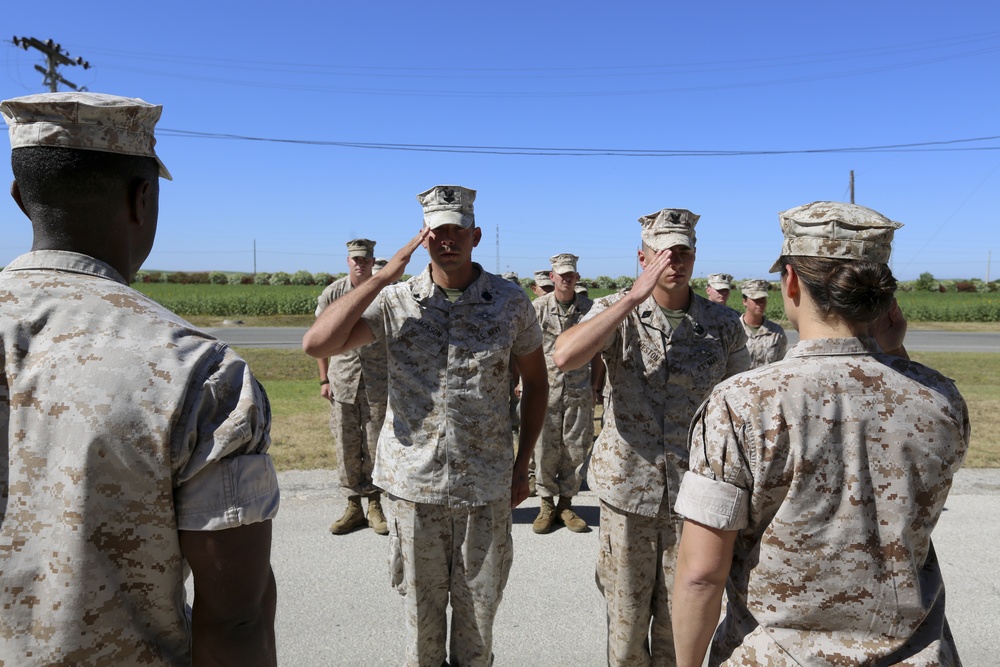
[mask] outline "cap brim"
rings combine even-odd
[[[768,272],[771,273],[780,273],[782,269],[780,256],[774,263]]]
[[[164,179],[169,181],[173,180],[172,176],[160,158],[156,157],[157,162],[159,167],[159,176]]]
[[[643,240],[649,248],[656,252],[660,252],[667,249],[678,246],[682,246],[693,249],[694,245],[689,237],[683,234],[667,233],[668,234],[646,235],[643,236]]]
[[[428,228],[433,229],[448,225],[454,225],[463,228],[468,228],[474,226],[474,219],[472,215],[465,214],[459,211],[436,211],[424,214],[424,222]]]

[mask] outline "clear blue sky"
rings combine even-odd
[[[484,237],[474,257],[487,269],[530,274],[558,252],[576,253],[584,277],[633,275],[640,228],[636,218],[668,206],[700,213],[696,275],[727,271],[739,278],[764,277],[781,246],[776,212],[817,199],[849,200],[849,172],[855,170],[856,200],[906,224],[897,234],[891,266],[901,280],[929,271],[939,278],[985,278],[992,250],[991,280],[1000,276],[1000,139],[942,144],[907,151],[801,152],[975,139],[1000,136],[1000,6],[992,2],[634,2],[287,2],[283,3],[6,2],[1,12],[0,99],[42,91],[41,54],[12,46],[11,36],[52,39],[93,67],[62,67],[62,76],[93,91],[133,96],[164,105],[157,150],[176,180],[162,183],[159,234],[145,269],[252,271],[270,271],[343,271],[347,240],[361,236],[377,240],[376,255],[388,256],[420,229],[421,211],[414,195],[438,183],[460,184],[477,189],[476,215]],[[0,202],[0,266],[30,247],[30,226],[9,197]],[[389,144],[551,150],[539,155],[390,150]],[[626,156],[621,151],[680,153],[668,156]],[[605,149],[616,154],[565,155],[583,149]],[[428,257],[419,250],[409,271],[419,270]],[[0,178],[12,179],[5,154]],[[261,140],[198,137],[232,134]]]

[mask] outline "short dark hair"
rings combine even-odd
[[[25,204],[58,205],[81,199],[92,199],[140,179],[153,181],[158,178],[159,168],[155,158],[72,148],[46,146],[31,146],[13,149],[11,153],[12,170]]]

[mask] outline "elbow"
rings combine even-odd
[[[310,330],[304,336],[302,340],[302,349],[308,356],[319,359],[326,358],[337,353],[330,350],[325,341],[321,339]]]

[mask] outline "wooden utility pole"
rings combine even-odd
[[[73,83],[63,78],[57,71],[58,65],[73,66],[82,66],[85,70],[90,68],[90,63],[79,57],[71,59],[68,52],[63,51],[60,44],[54,43],[51,38],[43,42],[32,37],[14,37],[12,41],[15,46],[20,46],[26,51],[30,48],[34,48],[44,54],[47,60],[47,68],[35,64],[34,68],[45,76],[44,84],[48,86],[50,92],[58,92],[58,87],[60,83],[74,90],[86,91],[86,87],[78,87]]]
[[[855,204],[855,185],[854,172],[852,169],[850,172],[850,203]]]

